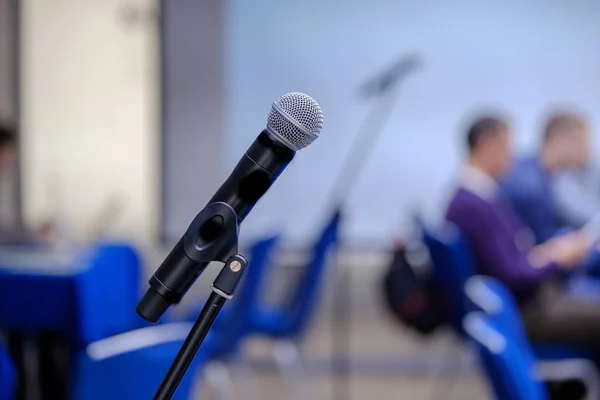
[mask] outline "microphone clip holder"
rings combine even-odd
[[[238,230],[239,226],[236,213],[227,203],[217,202],[208,205],[198,214],[186,232],[183,238],[184,248],[189,257],[200,263],[219,261],[225,264],[211,286],[211,293],[166,375],[154,396],[154,400],[170,400],[175,393],[178,386],[181,381],[226,301],[232,299],[236,288],[242,277],[244,272],[248,265],[246,258],[238,253]],[[210,232],[203,237],[202,231],[210,221],[218,222],[219,228],[216,236],[210,240]]]

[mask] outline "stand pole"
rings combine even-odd
[[[377,141],[396,103],[397,91],[391,91],[383,95],[368,115],[353,143],[350,153],[345,160],[336,184],[332,193],[336,200],[334,212],[340,214],[341,218],[345,218],[343,201],[348,198],[355,186],[374,145]],[[331,334],[334,357],[333,371],[336,377],[333,387],[334,400],[346,400],[350,398],[350,378],[352,361],[350,357],[351,345],[352,271],[343,268],[338,268],[338,286],[334,293],[333,302],[334,315]],[[333,263],[340,267],[339,255],[335,255]]]
[[[175,393],[178,386],[183,378],[214,322],[219,312],[227,300],[232,298],[236,287],[240,280],[248,264],[247,260],[243,256],[236,254],[229,259],[213,283],[212,288],[212,292],[205,304],[200,314],[183,344],[169,370],[158,389],[153,399],[156,400],[170,400]]]
[[[349,153],[345,158],[329,197],[334,199],[334,212],[342,209],[344,204],[357,184],[361,174],[374,146],[377,142],[397,102],[398,94],[396,89],[383,94],[372,108],[354,139]]]
[[[225,304],[226,298],[222,297],[216,293],[212,292],[186,339],[154,397],[154,400],[168,400],[172,398],[177,388],[193,360],[209,331],[223,305]]]
[[[383,87],[375,105],[367,116],[354,140],[349,154],[345,159],[333,189],[331,197],[335,199],[334,206],[334,211],[344,217],[344,203],[349,197],[359,180],[360,173],[364,170],[364,166],[390,117],[398,98],[398,91],[393,81],[387,81],[387,86]],[[351,341],[352,271],[338,269],[338,287],[334,294],[333,303],[334,314],[331,334],[335,363],[332,365],[336,379],[333,386],[333,397],[337,400],[346,400],[350,398],[350,380],[352,361],[350,357],[351,347]],[[339,256],[335,256],[334,263],[339,266]],[[393,79],[399,79],[399,75]]]

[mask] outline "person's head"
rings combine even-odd
[[[590,156],[590,140],[588,127],[583,118],[575,113],[563,112],[559,112],[551,115],[547,122],[544,130],[541,154],[542,160],[550,170],[572,168],[582,168],[588,163]]]
[[[3,174],[7,172],[12,168],[13,164],[14,151],[15,137],[15,130],[7,124],[5,124],[0,122],[0,174]]]
[[[497,117],[487,116],[478,119],[471,125],[467,132],[467,143],[469,155],[469,162],[489,175],[493,178],[498,179],[507,172],[510,167],[512,160],[512,153],[510,135],[510,131],[507,121]]]

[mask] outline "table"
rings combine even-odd
[[[66,379],[69,361],[78,351],[91,342],[135,328],[142,321],[135,315],[135,306],[139,297],[140,269],[140,259],[133,247],[122,243],[100,243],[90,246],[85,246],[58,251],[49,249],[25,247],[0,249],[0,329],[7,333],[13,357],[20,371],[20,395],[22,399],[38,379],[29,375],[33,367],[27,366],[26,360],[31,359],[27,349],[34,343],[44,397],[57,398],[66,395],[67,387]]]

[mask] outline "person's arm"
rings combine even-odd
[[[460,228],[480,261],[485,272],[495,277],[515,290],[528,289],[535,286],[542,281],[549,275],[556,271],[556,266],[552,261],[533,266],[528,258],[528,253],[519,249],[515,241],[515,237],[511,236],[505,228],[501,225],[491,209],[480,207],[470,207]]]
[[[600,197],[586,180],[584,173],[578,174],[574,172],[564,172],[556,175],[552,181],[552,186],[553,194],[555,198],[559,213],[565,222],[571,226],[580,227],[600,212]]]

